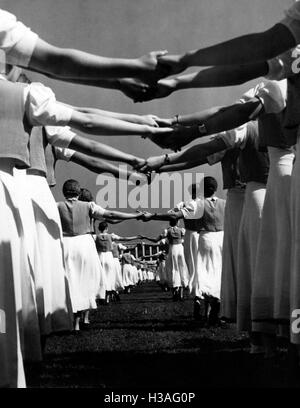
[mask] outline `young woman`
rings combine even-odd
[[[100,276],[101,266],[94,241],[91,234],[91,219],[99,219],[105,217],[109,218],[130,219],[138,219],[142,214],[130,214],[114,211],[105,210],[101,207],[92,202],[83,202],[78,200],[81,191],[79,183],[75,180],[68,180],[64,183],[63,192],[66,201],[58,203],[58,209],[61,220],[64,237],[64,251],[66,271],[70,286],[70,290],[73,312],[75,315],[75,320],[74,331],[80,331],[80,313],[85,310],[85,323],[88,324],[88,312],[90,308],[96,308],[96,297],[100,282]]]
[[[132,263],[133,265],[133,259],[129,248],[126,248],[123,253],[121,258],[122,268],[123,281],[125,289],[124,293],[129,294],[132,286],[134,286],[133,275],[133,268]]]
[[[142,79],[147,83],[154,82],[168,73],[163,67],[158,66],[158,57],[164,55],[167,51],[155,51],[139,58],[130,59],[120,58],[108,58],[94,55],[74,49],[61,48],[48,43],[40,38],[37,34],[33,32],[21,22],[12,14],[5,10],[0,9],[1,34],[0,49],[5,52],[7,63],[20,66],[31,70],[36,71],[57,79],[86,84],[90,85],[90,81],[97,81],[97,85],[109,88],[123,89],[123,85],[120,78],[128,78],[133,77]]]
[[[183,289],[188,286],[188,271],[184,255],[183,243],[183,239],[186,231],[182,228],[178,227],[178,221],[175,219],[170,221],[170,226],[163,232],[162,237],[167,239],[169,244],[169,250],[166,262],[166,268],[169,279],[168,283],[173,292],[173,301],[183,300]]]
[[[118,271],[115,264],[113,254],[113,242],[120,241],[127,241],[139,239],[139,236],[125,237],[121,237],[113,233],[109,234],[108,231],[108,224],[104,221],[99,223],[98,227],[99,233],[97,234],[95,239],[97,251],[98,251],[100,262],[105,274],[106,288],[106,294],[105,299],[108,304],[117,289],[117,275]]]
[[[190,280],[190,291],[195,294],[197,300],[204,299],[206,305],[205,310],[209,304],[210,308],[209,314],[204,316],[204,319],[208,318],[208,323],[211,325],[217,324],[219,320],[219,316],[221,292],[222,256],[224,229],[224,213],[226,201],[215,196],[218,185],[216,180],[212,177],[208,176],[204,178],[204,201],[202,201],[203,209],[203,216],[197,221],[199,234],[197,267],[193,275]]]

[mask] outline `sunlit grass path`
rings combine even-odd
[[[284,345],[276,361],[268,362],[259,357],[250,356],[248,352],[248,338],[244,335],[237,335],[233,327],[208,329],[201,328],[192,318],[192,299],[187,299],[183,302],[177,303],[172,302],[170,293],[163,293],[156,283],[146,283],[133,289],[130,295],[121,295],[121,302],[102,306],[91,314],[92,325],[90,330],[76,335],[53,336],[48,340],[45,359],[42,368],[29,370],[28,385],[32,387],[87,387],[114,388],[118,387],[159,389],[168,388],[185,390],[213,386],[268,386],[285,387],[298,384],[295,379],[289,377],[287,370],[287,355]]]

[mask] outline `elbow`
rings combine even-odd
[[[94,128],[94,116],[93,114],[85,113],[83,115],[83,120],[82,125],[83,129],[90,130]]]
[[[91,155],[96,155],[97,151],[98,144],[96,143],[98,142],[93,141],[89,141],[88,153]],[[92,160],[95,162],[96,162],[96,160]]]
[[[102,172],[103,169],[102,168],[99,164],[97,159],[89,158],[88,168],[92,171],[96,173],[98,173]]]

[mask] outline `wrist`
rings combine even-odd
[[[188,51],[182,55],[180,60],[180,64],[186,68],[190,66],[192,66],[191,60],[193,55],[194,55],[194,51]]]
[[[175,126],[180,124],[180,116],[181,115],[178,114],[174,115],[171,119],[171,126]]]
[[[137,162],[137,158],[135,156],[131,155],[129,155],[126,161],[126,163],[133,167],[135,166]]]
[[[206,127],[204,123],[203,123],[199,125],[196,125],[198,134],[198,137],[202,137],[207,135],[208,132],[207,131]]]

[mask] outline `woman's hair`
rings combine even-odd
[[[64,184],[62,189],[63,193],[66,198],[78,197],[80,194],[81,190],[79,182],[75,180],[71,179],[68,179]]]
[[[90,202],[94,201],[92,193],[87,189],[85,188],[81,188],[81,191],[79,196],[79,200],[81,201]]]
[[[176,218],[172,218],[169,223],[171,227],[173,227],[177,225],[178,221]]]
[[[100,232],[102,232],[106,229],[108,228],[108,223],[105,221],[103,221],[99,223],[98,228]]]
[[[216,191],[218,187],[218,186],[217,182],[215,178],[210,176],[208,176],[204,178],[204,197],[211,197]]]

